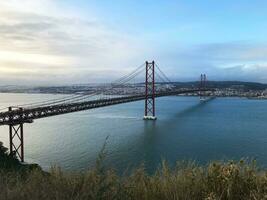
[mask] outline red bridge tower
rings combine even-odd
[[[155,120],[157,119],[155,115],[155,62],[153,61],[150,63],[146,61],[146,74],[145,93],[146,96],[145,101],[145,114],[144,119],[147,120]]]

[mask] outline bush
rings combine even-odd
[[[18,160],[14,155],[15,154],[10,154],[8,153],[8,149],[5,147],[4,147],[2,142],[0,142],[0,169],[12,169],[16,168],[16,169],[20,166],[20,162]]]
[[[267,173],[258,169],[255,162],[246,160],[238,162],[213,162],[204,167],[191,162],[178,162],[175,168],[170,168],[164,160],[159,168],[154,174],[150,175],[146,173],[145,166],[141,166],[128,175],[117,175],[115,171],[111,169],[106,169],[103,165],[103,160],[107,154],[103,148],[96,163],[96,167],[85,172],[81,173],[71,173],[63,172],[59,167],[52,167],[49,173],[44,173],[38,168],[28,169],[23,171],[19,170],[6,170],[7,166],[13,166],[12,162],[17,163],[18,161],[7,154],[7,149],[1,145],[0,167],[4,166],[5,169],[0,170],[0,200],[16,200],[49,200],[53,199],[60,200],[86,200],[90,199],[103,200],[177,200],[249,200],[254,200],[267,199]],[[8,164],[3,165],[2,161],[7,162]]]
[[[203,167],[190,163],[178,163],[175,169],[170,169],[164,161],[160,168],[152,175],[147,174],[144,167],[137,168],[131,175],[118,176],[113,170],[104,170],[98,167],[90,170],[84,173],[67,173],[56,167],[51,168],[49,177],[38,170],[33,170],[25,177],[21,177],[18,172],[4,173],[0,173],[0,199],[38,199],[42,200],[55,199],[69,200],[76,199],[107,199],[138,200],[143,199],[147,200],[178,199],[186,199],[190,200],[199,199],[213,200],[218,199],[236,200],[253,199],[267,199],[267,174],[257,170],[255,162],[230,162],[226,163],[222,162],[211,163],[207,167]]]
[[[8,149],[5,147],[4,147],[2,142],[0,142],[0,170],[5,172],[16,171],[21,171],[24,173],[33,170],[40,170],[41,172],[41,168],[36,164],[22,164],[16,157],[14,153],[10,154],[8,153]]]

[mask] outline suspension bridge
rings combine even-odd
[[[168,88],[163,91],[157,90],[157,84],[159,83],[169,85],[173,84],[170,80],[154,61],[150,62],[146,62],[132,72],[124,76],[110,84],[110,87],[99,92],[68,95],[70,96],[55,99],[8,107],[8,111],[2,112],[0,114],[0,126],[6,125],[9,126],[9,147],[10,153],[14,155],[24,163],[24,130],[23,125],[26,123],[33,123],[35,120],[48,117],[81,111],[119,104],[120,104],[143,100],[145,101],[144,116],[144,120],[156,120],[156,114],[155,99],[159,97],[169,96],[192,93],[197,93],[200,97],[201,101],[205,100],[205,93],[208,91],[213,91],[213,89],[208,89],[206,83],[206,75],[202,73],[199,87],[190,89],[178,89]],[[135,78],[145,70],[144,92],[137,94],[130,94],[111,97],[99,98],[99,95],[118,87],[127,85]],[[97,97],[93,101],[92,97]]]

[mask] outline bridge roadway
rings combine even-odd
[[[86,110],[102,107],[119,104],[137,101],[146,99],[146,95],[136,95],[132,96],[127,96],[112,98],[96,100],[92,100],[83,102],[69,103],[41,107],[33,108],[24,108],[0,113],[0,126],[7,125],[15,125],[23,123],[31,123],[34,121],[32,120],[48,117],[69,113]],[[207,89],[192,89],[190,90],[182,90],[172,91],[157,93],[155,95],[156,99],[158,97],[170,96],[182,94],[191,93],[202,91],[212,91]]]

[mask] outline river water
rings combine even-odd
[[[106,139],[108,137],[106,149],[107,153],[105,164],[121,172],[144,163],[149,172],[155,170],[163,158],[171,164],[183,160],[193,160],[200,164],[204,164],[212,160],[251,158],[255,158],[262,167],[267,166],[267,100],[253,100],[237,98],[217,98],[204,103],[199,101],[199,97],[163,97],[156,100],[157,121],[143,121],[144,102],[142,101],[118,105],[36,120],[33,124],[26,124],[24,129],[25,139],[25,161],[37,163],[47,170],[51,165],[58,165],[66,170],[75,171],[85,170],[93,166]],[[31,94],[0,94],[0,107],[56,98],[60,98],[63,95]],[[5,146],[8,146],[8,127],[0,127],[0,141],[4,142]]]

